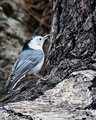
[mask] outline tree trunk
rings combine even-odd
[[[47,53],[46,65],[45,70],[45,76],[46,80],[39,79],[35,77],[36,78],[28,78],[25,83],[19,86],[20,87],[1,101],[4,103],[11,102],[15,101],[15,102],[23,100],[33,100],[35,101],[31,104],[34,104],[38,106],[37,108],[39,108],[39,100],[42,104],[46,103],[48,105],[52,105],[51,107],[55,109],[55,113],[58,108],[62,111],[64,109],[73,112],[70,110],[76,110],[74,114],[76,114],[74,118],[75,119],[91,119],[95,120],[96,119],[96,115],[93,111],[93,109],[96,109],[96,32],[96,1],[94,0],[61,0],[53,0],[53,19],[51,31],[54,35],[50,38],[49,53],[50,54]],[[62,117],[64,120],[68,120],[69,118],[73,120],[73,116],[65,118],[65,116],[69,114],[63,111],[63,113]],[[8,110],[10,110],[8,106],[4,108]],[[85,110],[88,109],[92,109],[92,111]],[[54,120],[55,120],[56,116],[53,115]],[[59,112],[57,112],[58,116],[60,115],[59,111],[58,109]],[[50,108],[49,106],[48,111],[50,112]],[[59,118],[58,118],[57,120],[63,120]],[[89,116],[85,115],[85,113],[89,115]],[[37,101],[34,99],[38,98]],[[46,115],[50,116],[48,112],[48,114]],[[48,90],[48,89],[52,89],[53,90]],[[13,107],[15,106],[14,104]],[[34,111],[34,106],[33,109]],[[83,109],[84,111],[81,110]]]

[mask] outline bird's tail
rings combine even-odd
[[[26,76],[22,76],[21,78],[16,77],[18,78],[12,78],[14,77],[10,76],[7,81],[6,86],[6,91],[8,94],[12,92],[12,91],[20,81],[20,80],[24,78]]]

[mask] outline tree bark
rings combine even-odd
[[[45,70],[45,74],[44,78],[46,78],[46,80],[39,79],[35,77],[31,78],[28,78],[25,83],[19,86],[19,88],[12,93],[2,100],[3,103],[11,102],[15,101],[15,102],[23,100],[34,100],[34,102],[37,97],[38,99],[36,104],[39,104],[40,96],[43,100],[40,101],[44,102],[41,104],[47,103],[43,101],[46,99],[50,102],[46,104],[49,105],[51,100],[52,105],[51,107],[55,106],[55,109],[58,105],[60,109],[66,108],[65,109],[67,110],[73,108],[71,109],[77,110],[76,112],[76,116],[73,118],[76,118],[80,119],[80,117],[77,117],[78,112],[78,110],[80,110],[82,119],[93,119],[94,120],[96,119],[96,114],[93,115],[93,118],[89,117],[84,117],[86,111],[86,107],[88,109],[96,109],[96,71],[96,32],[96,1],[94,0],[60,0],[53,0],[53,18],[52,22],[51,33],[54,35],[50,38],[49,53],[47,57]],[[45,93],[45,91],[49,89],[51,89],[54,91],[48,90],[50,91]],[[61,117],[65,119],[63,120],[67,120],[68,118],[67,119],[63,116]],[[61,97],[60,96],[65,96],[65,98]],[[55,117],[54,115],[54,120],[55,120],[56,115]],[[43,99],[43,94],[45,95]],[[5,107],[7,110],[9,109]],[[73,117],[70,117],[71,120],[72,118]],[[55,93],[56,90],[56,95]],[[60,94],[63,93],[62,95]],[[84,111],[81,110],[83,109]]]

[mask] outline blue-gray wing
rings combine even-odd
[[[17,60],[14,65],[10,74],[10,77],[9,77],[6,85],[8,89],[8,93],[10,93],[14,88],[20,80],[26,76],[26,73],[27,75],[30,71],[31,69],[31,73],[33,72],[34,74],[34,69],[36,65],[37,65],[44,59],[44,55],[43,51],[37,50],[32,50],[28,49],[30,50],[26,50],[22,52]],[[36,72],[40,70],[38,68]]]

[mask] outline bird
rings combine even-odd
[[[8,79],[6,83],[6,85],[7,93],[11,93],[18,83],[24,78],[28,75],[34,74],[40,71],[44,62],[45,54],[44,56],[43,46],[44,42],[50,37],[50,34],[43,36],[31,36],[30,38],[26,39],[22,50],[14,65],[13,66]]]

